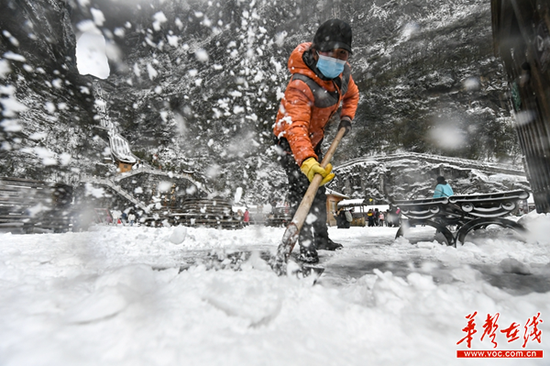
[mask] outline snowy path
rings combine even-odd
[[[411,273],[416,272],[432,276],[436,284],[455,282],[451,273],[466,265],[479,272],[483,279],[492,285],[514,295],[536,292],[550,292],[550,266],[536,258],[531,258],[525,263],[523,243],[512,241],[505,241],[480,235],[471,238],[473,242],[492,250],[487,253],[479,252],[477,257],[468,255],[460,257],[452,256],[450,260],[445,260],[446,253],[452,255],[458,250],[430,242],[421,242],[412,248],[406,240],[404,246],[395,246],[394,238],[397,228],[373,228],[367,229],[351,228],[364,231],[364,235],[353,235],[356,239],[347,243],[345,252],[339,253],[321,252],[321,257],[325,263],[326,271],[320,283],[325,284],[333,282],[337,285],[342,285],[349,281],[372,273],[375,268],[383,272],[389,271],[396,276],[405,278]],[[417,237],[432,238],[434,229],[429,227],[417,229]],[[503,248],[502,253],[491,255],[491,251],[498,252],[500,244],[505,246],[512,243],[518,244],[522,247]],[[493,228],[497,234],[506,235],[511,234],[500,228]],[[467,243],[468,251],[478,249],[473,244]],[[338,238],[340,233],[335,231],[332,238]],[[345,233],[341,233],[342,241],[346,240]]]
[[[252,227],[234,231],[182,228],[105,227],[86,233],[27,235],[0,234],[0,365],[381,365],[464,365],[467,361],[456,358],[456,350],[467,348],[465,343],[457,344],[464,336],[465,316],[477,311],[477,331],[470,349],[494,349],[488,337],[480,341],[486,315],[499,313],[500,330],[515,322],[523,326],[539,312],[544,321],[537,326],[543,331],[541,343],[529,336],[525,349],[550,351],[550,284],[550,239],[547,234],[550,217],[534,214],[529,220],[531,233],[527,243],[492,234],[475,245],[470,242],[459,248],[446,247],[429,240],[412,245],[407,239],[394,240],[395,228],[372,228],[330,229],[331,238],[346,245],[342,252],[320,252],[327,269],[315,287],[304,280],[276,276],[256,254],[237,272],[231,270],[209,271],[200,264],[180,272],[180,267],[198,253],[219,252],[230,253],[243,248],[262,251],[276,250],[285,229]],[[512,343],[500,332],[496,338],[499,350],[522,349],[523,338]],[[484,359],[474,363],[486,365],[512,364],[500,359]],[[545,365],[548,360],[542,359],[521,359],[521,365]]]

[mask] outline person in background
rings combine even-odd
[[[438,176],[436,182],[437,180],[437,184],[434,191],[433,198],[448,197],[452,196],[454,194],[453,190],[449,184],[447,182],[443,176]]]
[[[367,213],[368,227],[373,227],[374,225],[374,213],[372,209],[369,209]]]
[[[343,208],[340,208],[335,216],[336,217],[337,225],[338,228],[346,228],[346,220],[345,213]]]
[[[134,223],[136,218],[134,213],[131,212],[128,216],[128,220],[130,224],[130,226],[133,226]]]
[[[337,227],[340,228],[350,228],[350,226],[352,219],[351,213],[347,210],[343,208],[342,208],[338,211],[337,218]]]
[[[379,226],[384,226],[385,224],[384,219],[385,221],[385,213],[382,211],[380,211],[379,216]]]
[[[275,136],[276,150],[279,155],[279,161],[288,178],[289,188],[288,200],[290,204],[290,213],[293,217],[303,197],[315,175],[320,174],[323,178],[312,204],[308,218],[299,234],[300,260],[311,263],[318,262],[317,249],[330,250],[342,249],[342,245],[329,240],[326,220],[326,190],[324,186],[334,178],[331,165],[321,168],[322,154],[321,147],[325,131],[333,116],[339,114],[339,128],[345,128],[348,134],[355,115],[359,98],[359,91],[351,75],[351,67],[348,61],[352,52],[352,30],[349,24],[339,19],[332,19],[323,23],[317,30],[311,42],[302,43],[295,48],[288,60],[288,68],[292,75],[279,107],[273,131]]]
[[[114,210],[113,212],[112,210],[112,215],[113,223],[114,225],[118,225],[120,222],[120,211],[116,210]]]
[[[353,213],[354,209],[352,208],[349,210],[345,210],[345,216],[347,223],[348,228],[350,227],[352,222],[353,222]]]
[[[250,219],[250,213],[248,209],[249,208],[246,208],[244,213],[243,216],[244,225],[247,226],[249,225]]]

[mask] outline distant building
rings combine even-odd
[[[127,172],[132,170],[132,166],[137,163],[137,160],[133,154],[131,153],[128,141],[120,135],[116,133],[109,133],[109,137],[111,153],[119,170],[120,174],[121,173]]]
[[[349,199],[349,197],[343,194],[334,191],[327,188],[326,193],[327,199],[326,203],[327,219],[327,224],[330,226],[336,226],[337,224],[335,215],[338,210],[338,203],[346,199]]]
[[[371,201],[373,200],[359,199],[350,199],[348,200],[343,200],[338,203],[338,209],[347,209],[352,210],[352,214],[353,220],[351,224],[353,226],[365,226],[367,219],[367,214],[370,208],[374,211],[377,209],[381,212],[385,212],[389,210],[390,206],[386,204],[372,204]]]

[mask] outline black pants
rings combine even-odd
[[[315,196],[308,216],[300,232],[299,239],[299,245],[309,247],[312,243],[316,248],[322,245],[326,245],[328,241],[328,232],[326,222],[327,218],[326,207],[326,187],[320,186]],[[287,140],[283,138],[276,141],[279,148],[279,161],[287,176],[289,185],[289,190],[287,200],[289,202],[291,215],[294,216],[308,188],[310,183],[307,177],[303,174],[295,160]],[[319,146],[315,151],[319,159],[322,160],[322,154]]]

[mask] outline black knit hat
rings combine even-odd
[[[339,19],[331,19],[322,24],[318,29],[313,40],[313,45],[317,50],[325,52],[340,48],[344,49],[351,53],[352,53],[351,45],[352,43],[352,31],[349,24]]]

